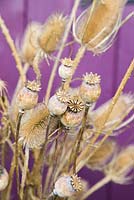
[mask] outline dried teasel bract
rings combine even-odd
[[[0,165],[0,191],[4,190],[7,186],[9,181],[9,177],[8,173],[6,169]]]
[[[51,15],[43,26],[41,32],[40,36],[38,40],[40,48],[47,54],[53,53],[57,48],[59,44],[60,40],[61,40],[65,30],[66,24],[66,17],[62,17],[64,16],[60,13],[56,13],[56,14]]]
[[[131,173],[134,168],[134,147],[133,145],[129,145],[129,146],[122,150],[120,153],[113,157],[112,161],[109,164],[105,169],[104,171],[107,176],[111,177],[111,180],[116,183],[123,184],[127,184],[132,182],[133,177]]]
[[[22,119],[20,129],[20,137],[19,141],[23,144],[23,146],[27,145],[30,149],[36,148],[40,148],[43,143],[44,143],[45,139],[46,130],[47,124],[47,119],[49,115],[49,112],[46,105],[43,103],[39,103],[32,109],[25,112]]]
[[[88,74],[87,72],[83,77],[83,81],[80,87],[80,95],[83,101],[87,104],[91,104],[97,101],[101,93],[100,80],[101,80],[99,75],[95,74],[97,73],[93,74],[92,72]]]
[[[55,181],[54,189],[53,191],[54,195],[58,195],[60,197],[70,197],[74,195],[78,192],[82,190],[82,186],[80,178],[75,174],[71,175],[72,176],[68,175],[64,175],[58,178],[56,182]]]
[[[101,53],[107,50],[111,45],[119,29],[121,22],[122,13],[126,0],[120,0],[112,1],[114,0],[96,1],[97,0],[93,1],[92,6],[86,9],[78,18],[74,24],[73,31],[74,36],[76,40],[77,41],[81,44],[86,46],[87,50],[89,50],[96,54]]]
[[[16,101],[18,105],[19,109],[24,110],[28,110],[32,108],[37,104],[38,100],[38,93],[40,89],[40,85],[35,81],[29,81],[25,84],[27,85],[21,89],[18,93]]]

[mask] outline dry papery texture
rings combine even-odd
[[[43,51],[47,54],[49,54],[55,51],[58,46],[61,39],[64,33],[66,25],[66,17],[63,17],[63,15],[58,13],[56,14],[54,14],[51,16],[50,17],[43,26],[41,32],[38,42],[39,42],[39,45]]]
[[[134,95],[130,93],[126,94],[125,93],[121,95],[115,105],[106,123],[105,122],[104,132],[106,132],[110,130],[116,130],[116,129],[122,122],[129,113],[133,110],[134,106]],[[94,131],[100,130],[105,120],[105,118],[107,114],[109,107],[112,101],[112,99],[111,99],[99,107],[97,109],[90,112],[89,113],[89,120],[91,120],[90,123],[93,124],[94,128]]]
[[[116,183],[122,184],[126,184],[131,183],[132,179],[133,179],[133,175],[129,173],[134,169],[133,167],[134,165],[134,146],[132,145],[130,145],[124,149],[122,149],[122,151],[114,157],[110,164],[106,167],[104,171],[107,176],[110,176],[112,181]]]
[[[79,16],[75,24],[74,25],[74,35],[76,40],[83,45],[86,45],[88,50],[90,50],[94,52],[95,53],[100,53],[107,49],[110,46],[113,39],[118,30],[118,28],[121,22],[122,11],[126,2],[126,0],[115,0],[117,1],[109,0],[99,1],[95,0],[92,6],[90,7]]]

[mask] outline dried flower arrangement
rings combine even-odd
[[[0,105],[1,115],[0,138],[0,148],[1,152],[0,157],[1,162],[0,167],[0,193],[2,200],[7,200],[11,199],[11,190],[15,180],[16,184],[17,198],[21,200],[26,199],[32,200],[35,199],[53,200],[64,199],[73,200],[77,199],[84,200],[94,192],[110,181],[121,184],[125,184],[131,182],[132,178],[131,173],[134,167],[134,146],[130,145],[122,150],[117,143],[108,137],[112,135],[115,137],[126,128],[134,119],[134,114],[130,114],[134,107],[134,95],[122,93],[124,88],[134,69],[134,61],[132,61],[119,86],[113,98],[98,108],[94,110],[94,106],[101,94],[101,77],[96,73],[86,72],[81,79],[81,85],[77,88],[72,88],[71,84],[73,76],[78,66],[86,51],[90,51],[96,54],[101,54],[110,48],[119,29],[134,13],[130,13],[122,22],[122,12],[127,0],[94,0],[89,8],[88,8],[74,21],[76,13],[80,0],[75,0],[73,8],[69,18],[58,13],[52,15],[44,24],[32,22],[27,27],[19,49],[16,48],[4,20],[0,16],[0,28],[13,54],[19,74],[18,82],[11,103],[8,98],[6,83],[0,79]],[[49,66],[49,59],[55,62],[50,77],[46,93],[42,102],[38,103],[39,92],[41,89],[41,81],[40,62],[45,59]],[[79,177],[78,172],[85,166],[91,170],[98,170],[104,173],[104,178],[91,187],[88,184],[85,180]],[[74,39],[80,46],[73,60],[70,56],[60,59],[71,28],[72,26]],[[57,90],[54,95],[50,97],[52,86],[58,68],[58,74],[61,79],[61,85]],[[9,172],[7,172],[4,155],[7,147],[12,153]],[[27,73],[31,65],[35,75],[35,80],[31,81],[27,79]],[[52,54],[58,49],[58,53],[56,57]],[[33,166],[29,168],[29,159]],[[44,173],[44,168],[47,168],[47,174]],[[129,118],[125,119],[129,115]]]

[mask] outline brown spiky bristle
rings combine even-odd
[[[63,103],[66,103],[67,102],[69,97],[65,91],[60,89],[56,92],[56,95],[59,101]]]
[[[84,108],[84,103],[83,102],[79,97],[75,96],[76,97],[72,97],[70,100],[69,98],[68,105],[69,110],[75,113],[82,111]]]
[[[80,178],[80,176],[79,178],[77,174],[73,174],[71,177],[71,183],[74,190],[78,192],[82,190],[82,184]]]
[[[58,14],[52,14],[54,15],[50,16],[46,23],[44,25],[42,29],[42,32],[39,38],[39,43],[40,47],[44,50],[44,52],[48,54],[54,52],[56,50],[57,46],[62,38],[63,35],[65,30],[66,24],[66,19],[62,14],[56,13]]]
[[[61,59],[63,60],[61,61],[63,65],[69,67],[73,67],[74,65],[74,61],[70,58],[63,58],[65,59]]]
[[[87,72],[83,77],[83,80],[88,84],[92,85],[99,84],[101,80],[100,75],[99,76],[96,72],[94,75],[92,72],[88,74]]]
[[[33,61],[36,55],[38,47],[38,37],[40,33],[41,28],[41,24],[40,24],[36,22],[33,22],[29,24],[28,25],[24,34],[24,35],[21,46],[21,56],[23,61],[28,63],[31,64],[32,64]]]
[[[32,81],[27,81],[26,86],[29,90],[36,92],[40,91],[41,87],[40,89],[40,85],[41,84],[37,83],[38,82],[34,80]]]

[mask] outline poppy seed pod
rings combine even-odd
[[[4,190],[7,186],[8,184],[9,178],[7,170],[0,165],[0,191]]]
[[[100,80],[100,76],[96,74],[94,74],[91,72],[90,74],[86,73],[83,77],[83,81],[80,87],[80,95],[83,101],[87,104],[91,104],[95,102],[96,102],[99,97],[101,93]]]
[[[64,59],[62,59],[62,63],[59,67],[59,72],[58,70],[59,74],[59,76],[63,79],[61,80],[65,80],[71,78],[73,74],[73,68],[74,64],[73,60],[72,60],[69,58],[70,59],[66,58]]]
[[[55,183],[53,193],[55,194],[53,195],[58,195],[60,197],[70,197],[77,193],[78,192],[82,190],[82,185],[80,179],[77,175],[73,174],[75,175],[69,176],[71,175],[64,175],[59,178]]]
[[[25,87],[22,88],[19,92],[17,98],[17,102],[19,109],[24,110],[28,110],[32,108],[37,104],[38,100],[38,91],[40,90],[40,86],[38,85],[36,81],[28,81]]]
[[[67,102],[66,104],[67,98],[67,96],[65,92],[61,90],[60,89],[57,93],[50,98],[48,104],[48,108],[50,112],[51,115],[61,115],[66,111],[67,107]]]
[[[61,118],[61,122],[65,127],[72,128],[78,126],[81,122],[83,117],[84,111],[84,105],[82,101],[80,101],[82,100],[76,97],[74,97],[68,101],[68,108],[67,110]]]

